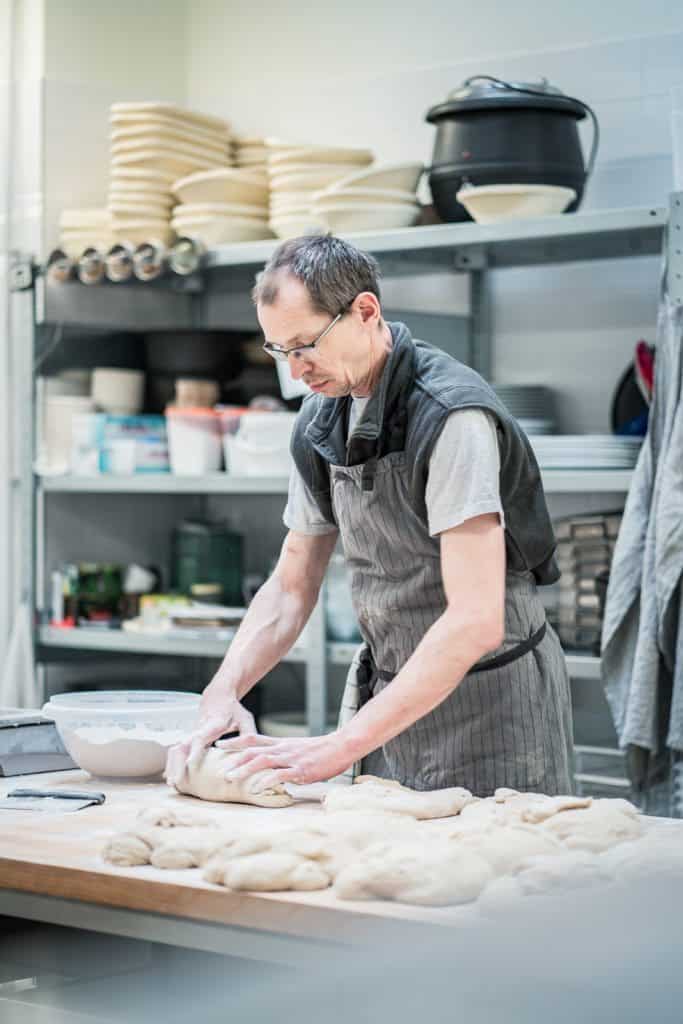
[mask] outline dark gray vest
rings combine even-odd
[[[554,556],[556,543],[536,459],[526,436],[483,378],[470,368],[424,342],[414,339],[403,323],[389,323],[394,344],[377,387],[347,445],[347,429],[351,398],[333,399],[312,395],[305,399],[295,425],[291,449],[296,466],[327,521],[335,523],[330,490],[330,465],[345,466],[363,465],[362,489],[372,491],[377,460],[391,453],[404,451],[410,474],[410,500],[414,511],[428,527],[425,494],[430,456],[447,418],[455,409],[480,408],[492,413],[497,423],[500,452],[500,493],[506,521],[507,570],[515,572],[531,571],[539,585],[553,584],[560,575]]]

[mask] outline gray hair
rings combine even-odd
[[[252,297],[255,304],[271,305],[277,300],[280,273],[291,274],[306,286],[314,312],[335,316],[346,310],[360,292],[371,292],[380,300],[379,269],[376,259],[339,238],[331,235],[315,235],[290,239],[280,245],[257,277]]]

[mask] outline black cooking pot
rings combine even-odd
[[[598,125],[593,111],[581,101],[565,95],[544,80],[540,83],[511,83],[481,75],[470,78],[445,101],[431,108],[425,118],[437,128],[429,180],[435,207],[441,219],[451,222],[470,220],[470,215],[456,199],[456,194],[465,182],[478,186],[500,184],[545,184],[573,188],[578,195],[565,212],[573,212],[580,205],[586,181],[593,167],[598,141]],[[585,168],[577,124],[587,113],[593,118],[594,135],[590,158]]]

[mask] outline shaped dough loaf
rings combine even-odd
[[[204,866],[203,876],[207,881],[234,889],[266,892],[291,890],[300,891],[309,891],[327,888],[331,881],[331,876],[319,863],[296,853],[265,851],[243,856],[231,856],[228,851],[219,851]]]
[[[225,778],[225,773],[230,770],[237,756],[219,748],[211,747],[195,762],[186,766],[183,776],[176,784],[176,788],[179,792],[209,801],[242,803],[265,807],[283,807],[291,805],[294,801],[286,792],[282,784],[269,785],[268,780],[273,774],[269,771],[259,772],[242,780],[233,780]]]
[[[491,797],[472,801],[464,808],[461,816],[463,827],[475,826],[480,827],[492,824],[538,824],[560,813],[573,809],[590,807],[592,801],[592,797],[577,797],[572,795],[552,796],[534,793],[521,793],[507,789],[500,789]]]
[[[465,903],[476,899],[484,887],[493,877],[492,870],[485,860],[469,850],[459,849],[455,844],[435,839],[428,844],[403,842],[374,844],[368,848],[338,874],[334,884],[334,892],[340,898],[346,900],[382,899],[424,905],[445,905]]]
[[[323,800],[324,809],[331,812],[341,811],[384,812],[408,816],[418,820],[449,817],[458,814],[473,798],[469,791],[460,787],[421,792],[413,790],[394,781],[381,779],[371,776],[360,776],[353,786],[336,786],[329,790]]]

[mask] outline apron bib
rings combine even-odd
[[[570,687],[565,661],[557,636],[548,624],[532,575],[507,573],[506,582],[505,637],[502,646],[474,667],[440,705],[353,768],[358,771],[393,779],[420,791],[462,785],[478,796],[489,796],[499,787],[556,794],[572,792],[572,729]],[[332,499],[346,561],[351,573],[353,601],[364,641],[349,670],[338,722],[342,727],[364,702],[388,686],[446,607],[440,564],[440,545],[409,505],[405,453],[395,452],[377,460],[370,488],[363,466],[330,466]]]

